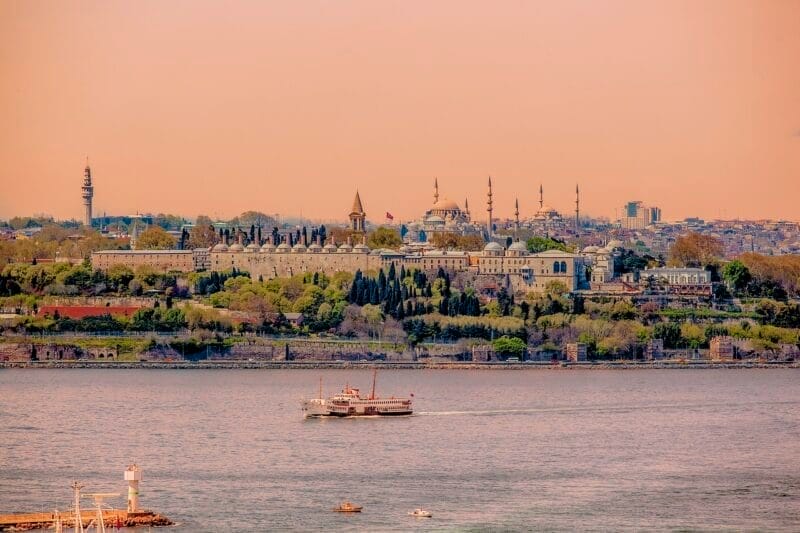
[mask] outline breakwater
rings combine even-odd
[[[76,520],[72,512],[59,515],[55,513],[28,513],[0,514],[0,531],[24,531],[36,529],[52,529],[59,519],[63,527],[74,528]],[[162,515],[151,511],[129,512],[122,510],[108,509],[102,511],[103,521],[108,529],[116,527],[157,527],[173,525],[172,521]],[[81,521],[85,528],[97,520],[97,512],[87,508],[81,515]]]
[[[666,360],[637,362],[633,361],[552,362],[522,362],[516,363],[494,362],[449,362],[443,361],[427,362],[325,361],[254,361],[242,360],[208,361],[152,361],[130,362],[98,361],[63,361],[0,362],[0,369],[24,368],[75,369],[179,369],[192,370],[233,369],[355,369],[363,368],[398,369],[526,370],[583,370],[634,369],[773,369],[777,368],[792,369],[800,368],[800,362],[730,361],[674,361]]]

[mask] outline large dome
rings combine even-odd
[[[444,210],[449,211],[460,210],[458,204],[454,201],[450,200],[446,198],[443,198],[438,201],[432,206],[432,210]]]

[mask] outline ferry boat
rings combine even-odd
[[[372,392],[367,396],[362,398],[359,389],[347,386],[340,392],[326,399],[322,397],[321,382],[318,398],[307,399],[302,401],[302,410],[305,418],[326,417],[386,416],[399,415],[409,415],[413,412],[411,399],[394,397],[382,398],[375,395],[376,369],[373,374]]]

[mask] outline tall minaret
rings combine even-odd
[[[439,197],[438,178],[435,178],[434,191],[434,203],[435,205],[438,201]]]
[[[542,184],[540,184],[540,188],[539,190],[540,196],[539,200],[540,208],[540,212],[542,211],[543,205],[543,188]]]
[[[91,174],[91,170],[88,161],[88,156],[84,174],[84,178],[82,188],[82,196],[85,210],[84,217],[84,225],[91,228],[92,220],[92,208],[93,190]]]
[[[491,238],[493,231],[493,210],[492,203],[493,205],[492,196],[492,185],[491,178],[489,175],[488,184],[487,201],[488,221],[488,225],[487,229],[489,238]]]
[[[579,187],[577,183],[576,186],[576,198],[575,202],[576,206],[575,213],[575,230],[577,236],[579,229],[580,225],[579,220]]]
[[[516,198],[515,201],[515,213],[514,211],[515,217],[515,230],[519,230],[520,226],[519,213],[519,205],[518,198]]]
[[[466,217],[469,222],[470,218],[470,212],[467,198],[465,198],[465,205],[464,203],[465,208],[464,210]]]

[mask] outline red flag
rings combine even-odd
[[[386,215],[386,219],[391,220],[395,219],[394,218],[393,215],[389,212],[387,210]]]

